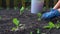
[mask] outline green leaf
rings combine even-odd
[[[56,26],[52,23],[54,22],[49,22],[49,24],[47,24],[51,27],[49,28],[52,28]]]
[[[40,18],[42,14],[40,13],[39,13],[36,15]]]
[[[14,17],[13,22],[16,26],[19,26],[19,20],[16,18],[15,19]]]
[[[56,26],[52,23],[54,22],[50,22],[49,21],[48,26],[44,26],[43,28],[49,28],[50,29],[55,27]]]
[[[19,10],[21,11],[25,10],[24,9],[23,5],[22,8]]]
[[[50,29],[50,26],[45,26],[42,28]]]
[[[60,23],[58,23],[54,26],[58,29],[60,28]]]
[[[10,30],[15,31],[17,29],[14,27]]]
[[[20,15],[24,12],[24,10],[23,12],[24,8],[23,6],[20,10]]]
[[[40,32],[39,28],[38,30],[37,28],[37,34],[41,33]]]

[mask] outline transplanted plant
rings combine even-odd
[[[37,34],[40,34],[40,29],[37,29]]]
[[[38,20],[39,22],[41,19],[41,15],[43,14],[39,13],[37,14]]]
[[[20,21],[16,18],[13,18],[13,23],[17,26],[13,28],[12,27],[12,31],[16,30],[19,26]]]
[[[56,25],[55,23],[55,26],[58,30],[60,27],[60,22],[58,21]]]
[[[14,11],[15,10],[19,7],[14,7]]]
[[[20,22],[17,18],[13,18],[13,22],[16,26],[17,28],[19,26],[19,22]]]
[[[22,8],[20,10],[20,16],[24,11],[23,12],[24,8],[22,5]]]
[[[53,22],[49,22],[48,25],[49,26],[45,26],[42,28],[47,28],[51,29],[55,27],[55,24]]]

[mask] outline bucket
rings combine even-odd
[[[39,13],[42,9],[44,4],[44,0],[31,0],[31,13],[35,14]]]

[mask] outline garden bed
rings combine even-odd
[[[40,34],[60,34],[60,29],[54,29],[56,28],[50,29],[46,29],[42,27],[47,25],[49,21],[42,20],[40,21],[37,20],[38,18],[36,14],[31,14],[30,11],[26,10],[24,10],[24,12],[21,16],[20,13],[19,9],[16,10],[12,9],[8,10],[5,9],[1,10],[0,11],[0,15],[2,18],[0,20],[0,34],[31,34],[32,31],[32,34],[38,34],[37,31],[38,28],[40,32]],[[18,18],[18,19],[20,22],[20,24],[25,24],[24,28],[22,29],[17,30],[19,31],[11,31],[11,28],[14,27],[15,27],[15,26],[12,21],[13,18]],[[53,22],[56,22],[56,19],[52,19]],[[22,27],[22,26],[21,25],[21,27]]]

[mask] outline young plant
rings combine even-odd
[[[14,7],[14,11],[15,10],[19,7]]]
[[[19,25],[19,20],[17,18],[13,18],[13,22],[16,26],[17,28]]]
[[[13,31],[14,31],[18,30],[19,24],[19,20],[17,18],[13,18],[13,22],[16,26],[17,27],[13,27],[12,30]]]
[[[41,19],[41,15],[43,14],[39,13],[37,14],[38,20],[39,22]]]
[[[11,30],[12,31],[14,31],[18,28],[13,27]]]
[[[40,29],[37,29],[37,34],[40,34]]]
[[[43,11],[46,11],[47,7],[43,7]]]
[[[51,29],[55,27],[55,23],[54,25],[53,22],[49,22],[48,25],[49,26],[45,26],[42,28],[47,28]]]
[[[55,26],[58,30],[60,28],[60,24],[59,20],[57,24],[55,24]]]
[[[23,12],[24,8],[22,5],[22,8],[20,10],[20,16],[24,11]]]

